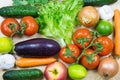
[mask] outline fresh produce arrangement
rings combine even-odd
[[[0,20],[0,33],[3,34],[0,38],[0,69],[3,73],[1,74],[2,80],[89,80],[85,78],[89,75],[89,71],[93,71],[94,73],[99,75],[95,79],[91,77],[91,79],[98,80],[107,80],[112,79],[118,75],[119,71],[119,65],[118,61],[120,56],[120,34],[119,36],[120,28],[120,9],[113,9],[110,5],[116,4],[115,3],[120,0],[61,0],[11,0],[13,4],[4,7],[0,7],[0,16],[3,20]]]

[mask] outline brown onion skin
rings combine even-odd
[[[96,8],[92,6],[86,6],[82,8],[78,15],[78,20],[79,18],[80,23],[86,27],[90,28],[91,27],[95,27],[99,20],[99,14]]]
[[[103,59],[102,59],[98,67],[98,74],[102,77],[106,79],[109,79],[113,77],[118,73],[119,69],[119,65],[117,61],[112,57],[107,57]]]

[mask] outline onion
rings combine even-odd
[[[105,80],[109,79],[113,77],[118,73],[119,69],[119,65],[116,60],[112,57],[107,57],[103,59],[102,59],[98,67],[98,74],[104,78]]]
[[[80,23],[86,27],[93,27],[98,23],[99,19],[99,14],[96,8],[92,6],[86,6],[82,8],[78,15],[78,20],[79,18]]]

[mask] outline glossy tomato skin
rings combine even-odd
[[[6,18],[6,19],[2,21],[1,26],[1,32],[5,35],[9,37],[14,33],[15,33],[15,31],[20,29],[20,26],[18,22],[15,18]]]
[[[39,28],[38,24],[35,19],[31,16],[26,16],[22,18],[20,22],[21,28],[21,29],[25,30],[24,33],[25,35],[30,36],[38,32],[38,28]]]
[[[69,44],[67,45],[68,47],[65,46],[61,48],[60,53],[59,51],[59,56],[61,60],[69,64],[70,64],[76,61],[76,59],[80,54],[80,49],[74,44]],[[67,48],[71,51],[71,55],[73,55],[73,57],[69,56],[66,56],[66,52],[67,54],[66,50]]]
[[[87,57],[85,55],[81,57],[80,62],[80,63],[88,69],[93,69],[97,68],[100,62],[100,56],[99,55],[95,55],[94,58],[94,62],[93,60],[90,64],[87,60]],[[94,51],[92,49],[88,49],[85,51],[88,55],[93,54],[92,52]]]
[[[89,40],[85,42],[84,43],[85,47],[89,45],[93,37],[92,38],[92,33],[86,28],[81,28],[79,29],[78,29],[74,32],[73,37],[73,41],[80,49],[84,49],[83,48],[82,44],[77,41],[77,39],[86,38]]]
[[[101,56],[105,56],[112,52],[113,48],[113,46],[114,46],[112,41],[109,37],[105,36],[102,36],[98,37],[95,41],[96,43],[96,41],[100,42],[103,47],[104,48],[100,51],[99,55]],[[94,47],[93,47],[94,49],[96,48]]]

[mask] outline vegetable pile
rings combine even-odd
[[[0,69],[5,71],[2,76],[4,80],[36,80],[40,79],[40,80],[44,79],[49,80],[80,80],[85,78],[89,70],[95,70],[99,75],[102,79],[107,80],[116,76],[119,70],[119,65],[116,58],[120,56],[120,38],[119,34],[120,30],[120,24],[119,20],[120,16],[120,9],[113,9],[108,5],[116,2],[117,0],[78,0],[20,0],[12,0],[13,3],[12,6],[7,6],[0,8],[0,16],[3,17],[3,21],[1,21],[0,30],[3,35],[4,36],[0,36]]]

